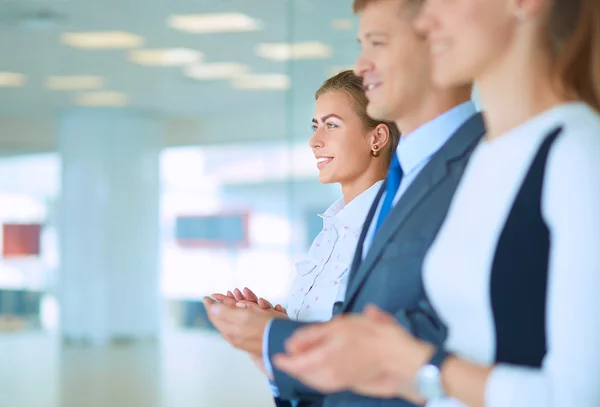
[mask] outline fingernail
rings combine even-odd
[[[236,307],[240,308],[244,308],[244,309],[248,306],[244,303],[238,302],[236,303]]]
[[[218,315],[221,307],[218,305],[213,305],[209,308],[209,312],[210,312],[215,315]]]

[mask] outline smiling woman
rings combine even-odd
[[[344,297],[348,272],[365,218],[378,191],[381,181],[385,178],[391,155],[398,143],[399,133],[395,125],[371,119],[366,113],[367,99],[363,90],[362,79],[347,69],[328,79],[316,93],[315,115],[312,120],[313,135],[308,142],[317,160],[319,179],[322,183],[339,183],[344,196],[336,201],[322,214],[323,228],[313,243],[305,260],[297,263],[297,276],[293,283],[288,306],[290,318],[301,320],[327,320],[331,318],[333,304]]]
[[[316,104],[312,125],[313,134],[309,141],[319,169],[319,180],[323,183],[339,183],[344,196],[335,202],[320,216],[323,220],[323,228],[312,244],[306,257],[295,265],[297,274],[292,284],[287,311],[280,304],[273,308],[270,302],[257,296],[248,288],[222,294],[213,294],[213,298],[229,306],[219,312],[220,318],[209,310],[209,317],[215,326],[233,346],[250,353],[254,361],[263,372],[271,378],[271,370],[259,356],[260,343],[271,317],[287,318],[304,321],[325,321],[331,319],[335,303],[344,299],[349,272],[363,224],[382,183],[399,140],[399,131],[395,124],[370,119],[366,111],[368,102],[363,89],[363,80],[347,69],[328,79],[315,94]],[[243,312],[231,308],[259,307],[263,309],[261,313]],[[278,407],[288,407],[290,402],[277,398],[278,390],[273,388]],[[211,310],[212,300],[205,300],[205,305]],[[239,319],[231,318],[226,315],[236,315]]]
[[[315,116],[312,120],[313,137],[309,140],[309,144],[315,155],[320,173],[319,178],[322,183],[332,183],[337,182],[341,184],[345,202],[348,203],[378,180],[385,178],[391,155],[398,143],[399,133],[395,125],[375,120],[369,117],[366,110],[368,102],[363,87],[362,78],[355,75],[352,71],[346,70],[328,79],[315,94],[316,102]]]
[[[319,169],[319,179],[321,183],[339,183],[344,195],[319,216],[323,219],[323,228],[312,244],[306,257],[296,264],[297,275],[292,284],[287,310],[288,317],[297,320],[325,321],[331,318],[334,303],[344,298],[348,274],[364,221],[382,182],[386,175],[388,166],[399,140],[399,131],[395,124],[371,119],[366,112],[368,101],[364,93],[362,79],[349,70],[345,70],[325,81],[315,94],[316,103],[312,126],[313,134],[309,141]],[[241,300],[256,300],[256,296],[249,290],[236,290],[229,296]],[[264,307],[271,305],[265,301],[260,301]]]

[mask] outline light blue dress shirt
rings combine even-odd
[[[394,207],[400,198],[432,157],[468,119],[476,113],[476,108],[473,102],[466,102],[446,112],[421,126],[408,135],[401,136],[396,152],[403,171],[403,177],[393,202]],[[376,222],[372,222],[366,235],[363,246],[362,257],[364,259],[373,241]],[[385,197],[385,191],[380,199],[379,205],[373,219],[378,219],[381,205]]]
[[[400,185],[393,202],[395,206],[402,195],[433,156],[467,120],[475,114],[477,110],[475,104],[469,101],[455,107],[426,123],[408,135],[402,136],[396,151],[401,166],[404,174]],[[264,364],[272,376],[273,370],[268,354],[268,341],[271,322],[269,322],[264,331],[262,347]],[[364,259],[373,241],[376,222],[371,222],[363,246],[363,259]],[[374,219],[378,218],[382,203],[385,196],[385,191],[380,200]],[[272,393],[277,397],[279,393],[277,387],[271,382]]]

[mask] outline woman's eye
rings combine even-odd
[[[327,127],[331,129],[331,128],[335,128],[338,127],[336,124],[332,123],[327,123]]]
[[[313,125],[311,127],[313,132],[315,132],[317,130],[317,126]]]

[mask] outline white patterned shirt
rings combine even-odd
[[[374,200],[383,182],[379,181],[346,205],[342,197],[326,210],[324,214],[319,215],[323,220],[323,229],[313,242],[305,259],[296,263],[296,277],[292,284],[287,309],[289,317],[294,320],[311,321],[326,321],[332,317],[333,305],[336,301],[343,301],[347,284],[349,271],[364,222]]]

